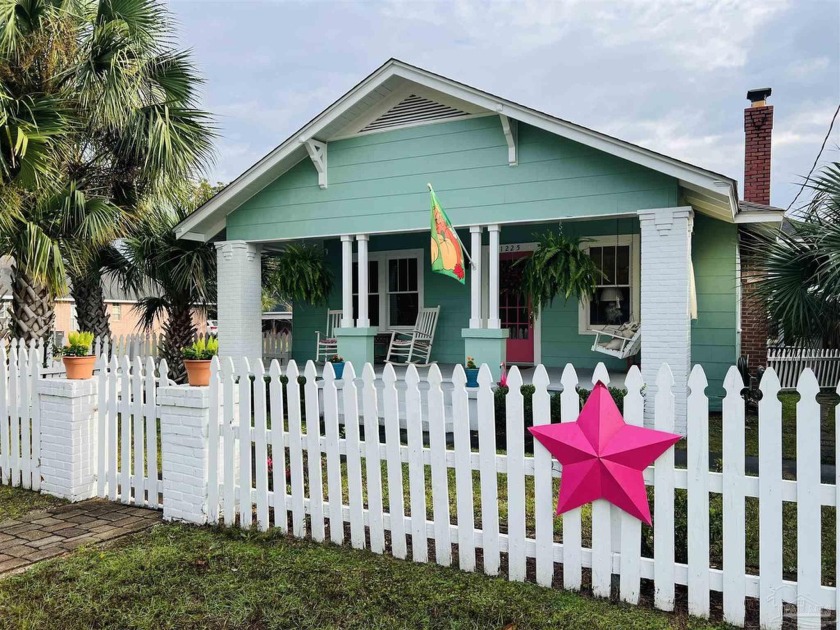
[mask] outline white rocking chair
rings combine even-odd
[[[337,354],[338,346],[334,330],[340,326],[342,314],[342,310],[328,310],[327,317],[326,330],[323,336],[320,331],[316,331],[316,362],[322,360],[326,363],[332,356]]]
[[[637,322],[629,322],[615,328],[598,330],[591,350],[621,359],[627,359],[639,353],[641,346],[641,325]]]
[[[391,338],[385,362],[398,362],[409,363],[416,362],[422,365],[428,365],[440,309],[439,305],[438,307],[420,309],[413,330],[409,331],[401,331],[397,330],[391,331]]]

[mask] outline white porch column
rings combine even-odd
[[[481,237],[483,228],[480,226],[470,226],[471,240],[471,246],[470,255],[472,259],[472,267],[470,279],[471,299],[471,314],[468,326],[472,329],[478,329],[482,327],[481,306],[481,293],[482,273],[481,264],[482,260],[481,243]]]
[[[341,235],[342,247],[342,315],[341,328],[352,328],[354,325],[352,314],[352,273],[353,235]]]
[[[488,225],[489,239],[489,270],[488,297],[489,307],[487,327],[491,329],[500,329],[499,304],[499,259],[500,229],[499,225]]]
[[[366,328],[370,326],[367,295],[368,293],[368,247],[369,235],[356,235],[357,242],[358,266],[358,317],[355,324],[359,328]]]
[[[662,363],[668,363],[674,376],[675,416],[675,429],[684,435],[686,431],[687,384],[691,360],[690,280],[691,240],[693,214],[690,207],[682,207],[639,211],[641,233],[641,283],[642,375],[646,385],[645,416],[646,423],[653,419],[657,375]]]
[[[246,357],[250,360],[262,359],[262,342],[261,263],[259,246],[242,240],[216,242],[217,254],[217,279],[218,288],[217,303],[219,326],[220,355],[238,358]]]

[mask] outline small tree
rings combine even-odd
[[[788,218],[786,229],[757,231],[751,247],[759,262],[758,292],[766,301],[770,317],[781,326],[786,344],[821,344],[825,347],[840,348],[840,163],[835,162],[823,168],[821,172],[805,184],[813,191],[812,198],[796,218]]]

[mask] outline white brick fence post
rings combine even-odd
[[[36,402],[39,406],[41,422],[40,451],[42,483],[41,488],[43,492],[75,502],[94,497],[96,493],[96,436],[95,427],[98,401],[96,380],[39,379]]]
[[[159,388],[158,394],[161,416],[162,466],[164,502],[163,507],[163,520],[176,520],[199,524],[207,524],[208,468],[209,445],[208,440],[210,401],[209,387],[169,386]]]

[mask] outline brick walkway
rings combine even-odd
[[[99,543],[115,539],[150,527],[161,520],[161,512],[99,500],[92,500],[60,506],[43,511],[36,511],[18,519],[0,522],[0,577],[9,572],[17,572],[36,562],[67,553],[84,544]]]

